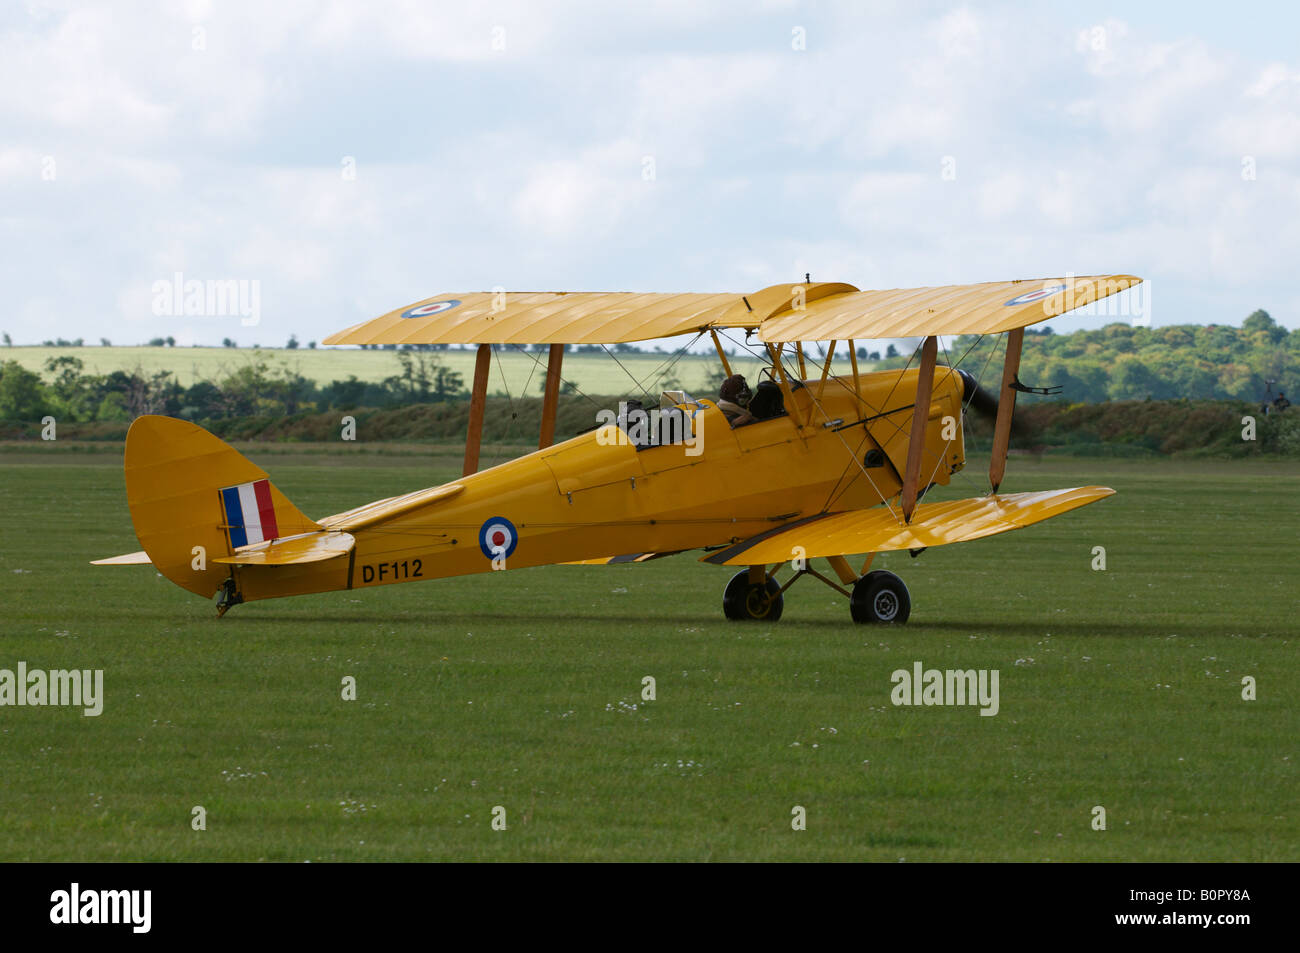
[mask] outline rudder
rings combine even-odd
[[[176,585],[206,598],[212,597],[231,574],[231,566],[213,562],[214,557],[234,555],[234,547],[319,530],[319,525],[305,516],[269,481],[266,473],[228,444],[195,424],[166,416],[146,415],[135,419],[128,432],[125,453],[125,476],[128,502],[136,535],[157,570]],[[202,547],[202,568],[195,568],[200,562],[196,547]]]

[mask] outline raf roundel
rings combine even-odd
[[[1030,303],[1044,299],[1065,289],[1067,285],[1061,284],[1026,293],[1005,302],[1005,306],[1016,306]]]
[[[401,313],[401,318],[415,318],[432,316],[451,309],[462,303],[457,299],[450,299],[412,307]]]
[[[479,540],[482,552],[489,559],[494,559],[500,556],[508,558],[514,553],[518,539],[517,532],[513,524],[505,517],[494,517],[487,520],[480,529]]]

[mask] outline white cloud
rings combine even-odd
[[[148,311],[148,284],[177,270],[202,278],[251,277],[264,282],[263,343],[311,338],[435,292],[492,287],[748,290],[801,276],[880,287],[1121,269],[1161,281],[1161,320],[1236,320],[1261,304],[1298,326],[1288,260],[1300,237],[1300,63],[1248,61],[1207,37],[1149,30],[1113,18],[992,8],[770,4],[757,8],[684,0],[613,12],[585,2],[475,4],[250,2],[86,8],[44,5],[0,35],[0,203],[0,270],[20,321],[43,322],[64,337],[181,335]],[[198,340],[253,339],[236,324],[191,322]],[[59,180],[42,182],[40,160],[55,155]],[[790,49],[793,26],[807,28],[807,50]],[[341,156],[356,156],[356,181],[340,176]],[[1257,180],[1242,179],[1242,156],[1255,158]],[[504,27],[505,49],[492,49],[493,27]],[[654,157],[654,181],[642,179],[644,156]],[[943,157],[954,157],[956,178],[943,178]],[[124,324],[120,335],[103,328],[105,314]]]

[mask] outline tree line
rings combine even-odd
[[[383,408],[461,400],[467,397],[462,375],[446,367],[438,349],[395,348],[395,373],[380,382],[360,381],[355,375],[320,385],[255,349],[244,364],[217,377],[182,386],[172,372],[116,371],[104,375],[86,374],[82,361],[71,355],[48,358],[44,378],[13,361],[0,363],[0,420],[32,422],[48,414],[71,421],[128,421],[144,413],[161,413],[199,421],[232,417],[285,415],[338,409]],[[1058,399],[1076,403],[1153,399],[1242,400],[1256,402],[1300,384],[1300,330],[1290,332],[1261,309],[1247,317],[1241,327],[1178,325],[1150,328],[1115,322],[1099,329],[1062,334],[1027,329],[1019,377],[1026,385],[1062,388]],[[940,358],[944,363],[959,362],[989,387],[996,387],[1001,370],[1002,336],[958,336]],[[896,369],[915,361],[915,354],[898,353],[891,344],[875,367]],[[720,366],[710,366],[701,385],[709,393],[725,375]],[[679,364],[657,383],[659,388],[682,387]],[[598,344],[567,349],[581,354],[603,349]],[[858,351],[859,357],[876,360],[879,353]],[[629,353],[623,345],[615,345],[613,351]]]
[[[1289,332],[1265,311],[1259,309],[1247,317],[1240,328],[1222,325],[1175,325],[1150,328],[1115,322],[1097,330],[1083,330],[1063,335],[1026,329],[1019,378],[1027,385],[1061,388],[1060,399],[1084,404],[1116,400],[1206,399],[1260,401],[1266,396],[1300,384],[1300,330]],[[1001,336],[961,336],[951,343],[947,357],[954,361],[962,357],[961,366],[981,379],[985,386],[996,387],[1000,379],[1003,346]],[[910,355],[883,359],[880,367],[900,367],[916,359]]]
[[[397,351],[397,372],[380,382],[361,381],[354,375],[321,386],[285,365],[256,354],[244,364],[218,378],[200,380],[184,388],[171,371],[117,370],[107,374],[87,374],[79,357],[53,356],[45,361],[46,379],[15,361],[0,362],[0,421],[35,421],[49,414],[62,421],[129,421],[143,414],[163,414],[197,421],[240,417],[281,416],[334,409],[384,408],[459,400],[466,396],[461,374],[444,366],[436,354],[419,351]]]

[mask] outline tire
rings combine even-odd
[[[743,570],[731,578],[724,591],[723,608],[726,619],[737,621],[757,621],[774,622],[780,620],[783,610],[783,595],[777,582],[769,577],[764,585],[754,585],[750,583],[748,570]]]
[[[850,609],[853,620],[859,623],[904,624],[910,615],[910,596],[904,583],[897,575],[886,571],[874,571],[861,578],[854,586],[850,602]]]

